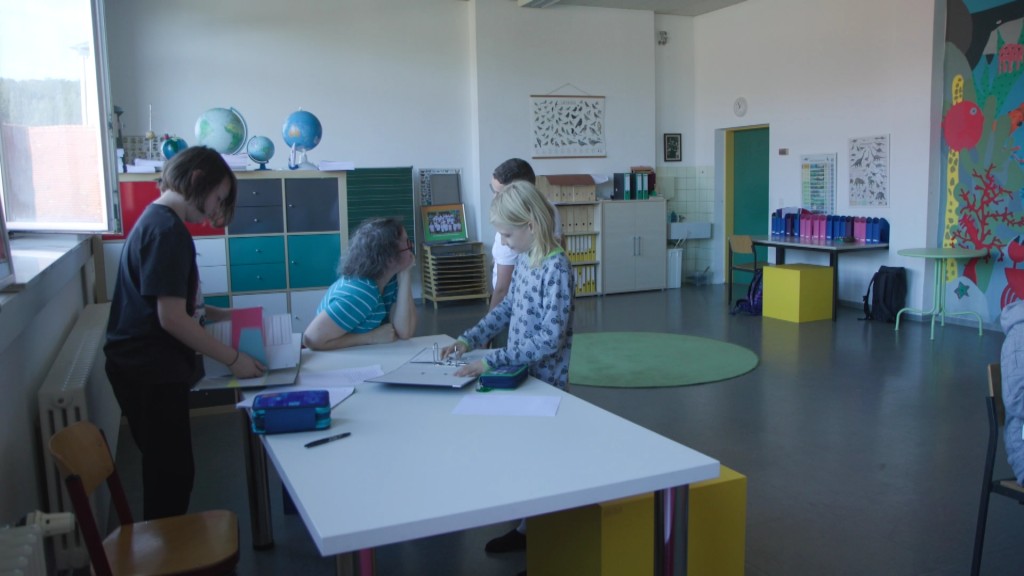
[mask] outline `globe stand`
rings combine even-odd
[[[258,162],[259,166],[255,171],[269,171],[269,168],[267,168],[267,162]]]
[[[319,168],[307,159],[307,154],[306,150],[298,150],[293,144],[289,159],[288,168],[291,170],[311,170],[315,171]],[[296,162],[296,154],[298,151],[298,162]]]

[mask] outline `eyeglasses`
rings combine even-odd
[[[414,247],[414,243],[411,239],[407,239],[406,242],[406,247],[399,250],[398,253],[405,252],[403,251],[408,251],[412,252]]]

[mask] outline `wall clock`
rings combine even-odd
[[[743,97],[739,97],[734,101],[733,108],[734,114],[739,117],[741,117],[745,115],[747,111],[747,100]]]

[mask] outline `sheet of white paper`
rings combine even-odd
[[[560,403],[560,397],[554,396],[538,396],[511,394],[498,393],[472,394],[464,396],[453,410],[453,414],[460,415],[537,416],[555,416]]]
[[[318,372],[310,371],[300,371],[296,386],[308,388],[319,388],[328,389],[338,387],[348,387],[363,383],[367,379],[382,375],[383,371],[380,364],[361,367]]]
[[[329,395],[330,407],[335,407],[355,392],[355,388],[351,387],[339,387],[335,388],[326,388]],[[247,392],[243,393],[243,399],[235,405],[237,409],[251,409],[256,396],[263,392],[257,392]],[[271,393],[278,393],[298,389],[298,387],[283,387],[274,389]]]

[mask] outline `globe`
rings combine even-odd
[[[287,117],[282,128],[282,136],[287,146],[301,152],[311,150],[318,145],[322,137],[322,126],[318,118],[311,113],[300,109]]]
[[[316,166],[306,160],[306,152],[316,147],[320,142],[322,135],[322,126],[318,118],[311,113],[300,109],[290,114],[286,119],[282,128],[282,136],[285,143],[291,151],[291,157],[289,161],[289,169],[303,168],[316,170]],[[299,158],[294,158],[298,152]]]
[[[267,170],[266,164],[273,156],[275,151],[275,147],[272,141],[268,138],[264,136],[255,136],[249,140],[246,148],[248,156],[252,161],[258,163],[260,166],[258,170]]]
[[[167,160],[171,159],[174,155],[188,147],[187,141],[179,137],[174,136],[165,139],[161,147],[162,154]]]
[[[197,143],[211,148],[223,154],[234,154],[240,152],[246,144],[247,126],[245,121],[241,114],[234,108],[211,108],[200,115],[195,124],[195,134]]]

